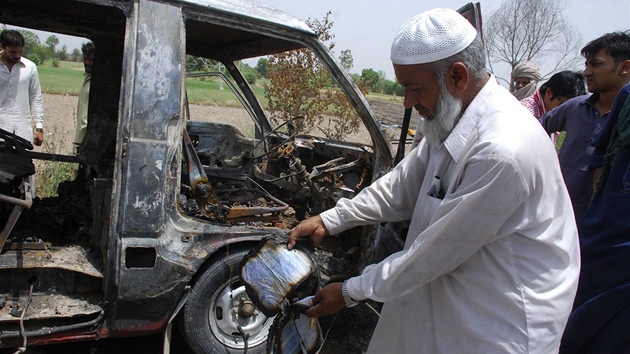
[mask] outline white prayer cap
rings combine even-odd
[[[403,24],[393,41],[391,51],[391,60],[394,64],[403,65],[421,64],[433,62],[447,58],[462,51],[472,43],[478,33],[475,29],[460,13],[450,9],[434,9],[417,15]]]

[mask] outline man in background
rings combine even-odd
[[[538,82],[542,79],[542,76],[539,67],[531,61],[522,61],[515,66],[511,74],[512,82],[512,93],[519,101],[532,95],[536,92]]]
[[[81,49],[83,57],[84,69],[85,70],[83,83],[80,89],[76,117],[76,123],[77,123],[74,141],[74,148],[75,152],[85,136],[88,120],[88,114],[89,94],[91,81],[91,77],[95,56],[95,47],[92,41],[83,44]]]
[[[581,73],[568,70],[556,73],[537,90],[535,94],[520,101],[532,114],[537,119],[541,118],[547,111],[552,110],[573,97],[584,95],[586,94],[585,81]]]
[[[630,338],[627,333],[630,325],[630,223],[627,219],[630,214],[630,122],[630,84],[626,84],[620,91],[612,106],[607,124],[594,142],[595,151],[591,157],[590,168],[600,168],[601,173],[592,202],[578,226],[582,259],[582,269],[573,311],[570,316],[562,341],[561,353],[627,353],[630,348]]]
[[[570,195],[576,219],[578,223],[587,208],[592,196],[594,172],[588,169],[589,159],[594,149],[592,142],[606,123],[613,102],[620,89],[630,81],[630,33],[624,32],[616,32],[606,34],[590,42],[580,51],[585,60],[585,68],[583,72],[588,90],[592,95],[579,96],[569,100],[557,108],[548,112],[539,120],[549,134],[559,131],[565,131],[566,135],[558,156],[564,180]]]
[[[535,94],[520,101],[532,114],[536,119],[540,119],[546,112],[559,106],[571,98],[578,96],[585,95],[586,93],[584,78],[581,73],[568,70],[555,73],[548,81],[543,84]],[[550,136],[553,144],[555,145],[556,139],[558,133],[552,133]]]
[[[31,61],[22,57],[23,48],[26,43],[21,33],[15,30],[3,30],[0,37],[0,128],[32,142],[39,147],[44,141],[43,119],[44,113],[40,82],[36,65]],[[33,134],[33,120],[35,124],[35,131]]]

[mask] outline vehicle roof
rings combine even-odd
[[[291,15],[272,7],[250,0],[152,0],[159,3],[172,4],[186,9],[187,43],[187,54],[217,59],[238,60],[274,54],[285,51],[304,47],[300,39],[317,38],[316,34],[302,21]],[[0,13],[0,22],[18,26],[88,38],[94,41],[98,37],[105,38],[124,37],[125,27],[125,20],[120,11],[127,12],[134,7],[135,0],[57,0],[53,1],[29,0],[2,0],[2,6]],[[212,33],[220,33],[221,35],[208,35]],[[286,40],[290,37],[296,40]]]
[[[287,13],[270,6],[251,0],[173,0],[176,2],[194,4],[205,7],[211,8],[230,13],[234,13],[260,20],[292,28],[298,30],[307,32],[314,34],[311,28],[301,20]]]

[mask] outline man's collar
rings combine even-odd
[[[12,68],[17,64],[23,64],[22,57],[18,63],[12,63],[12,65],[10,66],[3,60],[5,52],[6,51],[2,50],[0,52],[0,63],[2,63],[4,65],[11,71]]]
[[[480,117],[477,107],[484,104],[490,90],[492,90],[494,86],[499,86],[494,76],[492,74],[490,78],[466,108],[456,126],[443,143],[438,145],[439,148],[445,147],[457,164],[465,147],[472,133],[475,128]]]
[[[596,102],[599,100],[600,94],[598,93],[592,93],[587,99],[582,102],[585,104],[587,104],[593,107],[595,107]]]

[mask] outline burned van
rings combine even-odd
[[[272,320],[253,306],[238,276],[239,261],[264,238],[286,238],[289,230],[301,220],[334,205],[339,198],[352,196],[392,168],[392,153],[388,142],[361,92],[311,29],[300,21],[276,9],[252,2],[235,0],[1,0],[0,23],[86,38],[96,43],[96,61],[92,75],[86,136],[74,155],[40,152],[8,131],[0,135],[0,348],[158,333],[169,330],[171,321],[176,320],[189,346],[197,353],[263,351]],[[273,120],[263,97],[241,71],[244,62],[281,55],[295,51],[309,50],[329,76],[326,90],[342,96],[362,124],[354,137],[339,141],[321,133],[321,124],[309,130],[299,129],[302,115]],[[360,227],[328,240],[315,255],[324,280],[346,277],[359,271],[370,257],[376,227]],[[32,197],[32,162],[40,160],[76,164],[76,178],[62,184],[53,198]],[[205,106],[189,105],[189,96],[204,96],[203,83],[211,83],[212,89],[231,96],[234,109],[215,113],[210,102]],[[345,122],[329,108],[321,121]],[[304,91],[303,96],[325,94]]]

